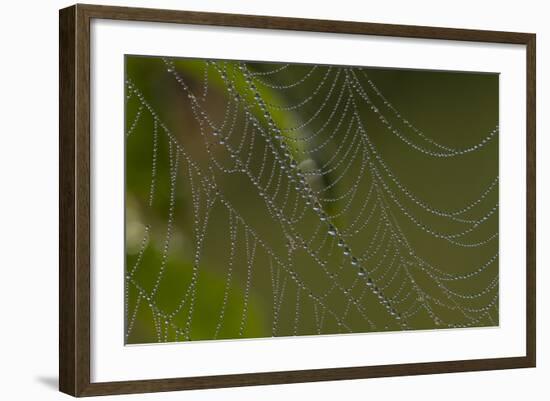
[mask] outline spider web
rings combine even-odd
[[[141,165],[149,184],[139,187],[138,214],[127,208],[127,261],[125,279],[126,343],[135,343],[402,330],[498,325],[498,198],[498,176],[492,178],[476,196],[465,195],[450,206],[428,201],[401,178],[394,160],[382,141],[390,140],[413,157],[446,166],[449,162],[462,178],[450,178],[458,184],[470,180],[465,165],[475,157],[498,156],[498,125],[479,135],[477,142],[460,147],[440,143],[412,123],[376,86],[368,68],[156,58],[162,70],[163,84],[179,99],[174,105],[162,101],[165,94],[140,86],[142,82],[128,74],[126,82],[127,122],[127,170]],[[444,265],[432,261],[431,249],[451,252]],[[131,155],[133,143],[146,143],[147,154]],[[178,266],[175,255],[181,255],[187,262]],[[139,329],[150,335],[135,335]],[[210,279],[216,271],[216,284]],[[150,256],[156,246],[157,257]]]

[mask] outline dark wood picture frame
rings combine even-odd
[[[61,10],[59,15],[60,75],[60,115],[59,228],[60,276],[59,301],[59,391],[75,396],[85,396],[241,386],[412,375],[533,367],[536,363],[535,183],[535,108],[536,34],[335,21],[149,9],[88,5],[79,4]],[[262,28],[286,30],[451,40],[519,44],[526,46],[526,81],[527,117],[526,121],[527,165],[526,290],[526,356],[500,358],[306,370],[147,380],[91,383],[90,376],[90,162],[90,21],[95,18],[102,19],[159,22],[250,28]]]

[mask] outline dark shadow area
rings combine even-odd
[[[58,377],[48,376],[38,376],[40,377],[36,377],[36,381],[49,388],[49,389],[57,391],[58,389],[58,384],[59,382]]]

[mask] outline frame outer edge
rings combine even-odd
[[[526,81],[527,103],[526,107],[527,117],[526,125],[527,139],[527,192],[526,197],[527,211],[526,234],[526,248],[527,252],[526,269],[527,300],[526,305],[526,328],[527,336],[526,353],[529,367],[536,367],[536,339],[537,335],[536,312],[536,34],[531,34],[526,44],[526,61],[527,65],[526,70],[527,74]]]
[[[89,27],[90,19],[85,7],[75,5],[61,10],[59,14],[60,42],[60,117],[59,150],[60,168],[59,172],[60,188],[59,216],[60,222],[60,276],[59,299],[60,308],[59,331],[59,390],[73,396],[84,396],[91,386],[90,379],[90,344],[90,177],[90,69],[90,31]]]
[[[90,201],[90,183],[91,179],[90,158],[91,149],[90,136],[91,91],[90,82],[90,50],[91,46],[90,31],[91,19],[87,9],[77,4],[75,11],[76,58],[75,69],[76,82],[75,123],[76,128],[75,139],[75,167],[76,171],[75,186],[75,215],[76,225],[75,229],[76,271],[75,276],[76,334],[76,396],[84,396],[91,386],[91,282],[90,278],[91,274]]]
[[[76,98],[75,53],[76,49],[75,18],[76,7],[72,6],[59,11],[59,91],[60,95],[59,104],[59,390],[70,395],[76,395],[76,328],[75,291],[75,183],[76,178],[75,169],[75,106]]]

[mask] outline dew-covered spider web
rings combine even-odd
[[[498,228],[498,74],[403,70],[359,67],[126,56],[126,245],[125,292],[126,344],[142,343],[492,326],[499,323]]]

